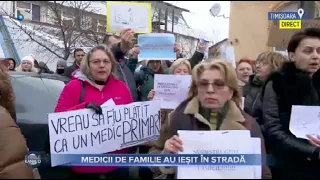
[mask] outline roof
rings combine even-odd
[[[227,38],[224,39],[214,44],[213,46],[209,47],[209,49],[214,48],[226,41],[229,39]]]
[[[169,6],[174,8],[179,9],[185,12],[190,12],[190,10],[182,8],[179,7],[163,1],[160,1],[160,2],[165,4]]]

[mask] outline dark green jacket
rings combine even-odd
[[[141,67],[140,71],[136,72],[135,73],[135,78],[136,84],[138,88],[138,94],[139,98],[137,98],[141,101],[148,101],[148,99],[147,97],[149,93],[154,87],[154,73],[151,69],[146,66],[142,67]],[[196,51],[193,55],[189,60],[191,67],[192,68],[197,64],[203,60],[204,54],[200,52]],[[169,74],[169,69],[165,68],[167,69],[164,69],[164,74]]]

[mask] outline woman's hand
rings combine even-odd
[[[153,88],[149,93],[147,97],[149,100],[153,100],[155,94],[155,90]]]
[[[313,145],[319,147],[320,147],[320,136],[318,135],[315,136],[311,135],[307,135],[308,139],[309,137],[309,142]]]
[[[182,142],[182,140],[176,135],[175,135],[169,139],[165,142],[165,144],[163,152],[165,153],[169,153],[176,154],[180,151],[181,152],[183,151]]]

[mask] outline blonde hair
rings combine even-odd
[[[191,70],[191,66],[189,61],[185,59],[181,58],[178,59],[172,63],[171,67],[170,68],[170,74],[173,74],[175,69],[181,65],[186,65],[189,71],[189,73],[190,75],[192,71]]]
[[[19,66],[15,68],[16,71],[21,72],[26,72],[28,71],[23,71],[22,65],[22,61],[25,61],[23,60],[22,60]],[[37,72],[40,70],[36,68],[35,68],[33,63],[32,62],[32,66],[30,71],[28,72]]]
[[[109,58],[111,62],[112,66],[111,73],[112,76],[117,79],[116,70],[116,62],[112,52],[111,51],[106,45],[102,44],[94,47],[85,55],[81,62],[80,69],[81,72],[88,77],[91,78],[91,73],[89,65],[89,63],[92,53],[96,52],[98,50],[104,51]]]
[[[273,71],[281,67],[284,62],[288,61],[288,60],[285,56],[280,53],[276,52],[263,52],[257,57],[256,62],[256,63],[260,63],[260,62],[268,64],[271,66],[272,70]]]
[[[190,100],[196,96],[198,95],[197,89],[197,85],[199,80],[199,78],[205,70],[210,70],[214,69],[219,70],[224,78],[226,86],[227,85],[232,91],[233,89],[233,96],[231,100],[235,102],[239,108],[242,100],[241,95],[238,85],[238,81],[235,69],[234,69],[232,64],[224,60],[218,59],[212,59],[214,60],[203,61],[195,66],[192,71],[192,81],[188,96],[188,100]]]

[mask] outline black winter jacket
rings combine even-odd
[[[319,179],[320,175],[319,171],[320,167],[319,154],[319,148],[312,145],[305,139],[298,138],[290,132],[289,127],[291,111],[292,105],[305,105],[310,106],[319,105],[320,101],[319,97],[320,93],[320,70],[314,74],[312,78],[311,78],[304,72],[296,68],[295,64],[292,62],[286,62],[279,71],[273,73],[266,82],[266,85],[262,93],[263,100],[262,107],[264,122],[267,138],[272,144],[271,151],[276,159],[276,168],[278,173],[272,175],[276,178],[285,179],[300,179],[304,178],[309,179]]]

